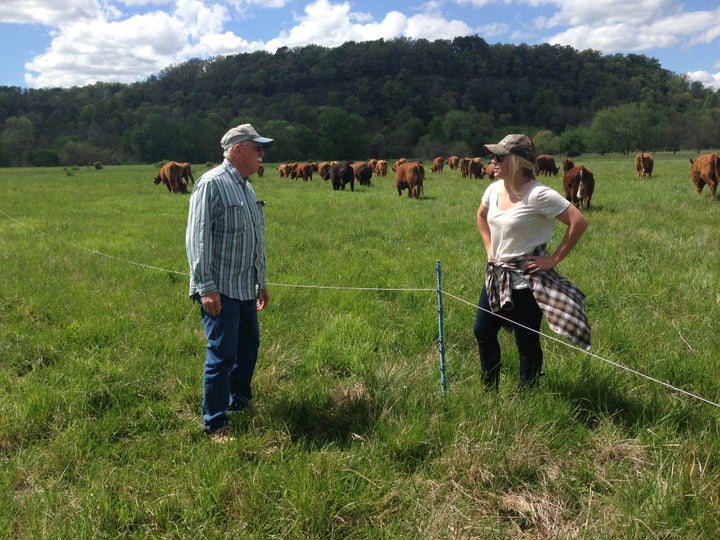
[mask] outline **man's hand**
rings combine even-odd
[[[202,306],[206,313],[210,314],[209,315],[217,317],[220,313],[222,308],[221,303],[221,297],[220,292],[216,291],[201,297]]]

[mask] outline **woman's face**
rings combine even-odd
[[[500,176],[504,178],[504,173],[508,172],[508,167],[510,159],[510,155],[494,155],[491,161],[494,166],[494,172],[496,177]]]

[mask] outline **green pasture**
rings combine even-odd
[[[184,237],[188,198],[153,184],[155,166],[0,169],[0,538],[381,539],[707,539],[720,530],[720,370],[718,321],[720,317],[720,201],[696,194],[690,180],[688,154],[656,154],[653,177],[639,180],[630,155],[589,155],[574,159],[594,171],[597,183],[585,236],[559,269],[585,292],[594,341],[589,353],[574,348],[544,327],[545,375],[537,392],[517,393],[517,359],[511,335],[502,333],[504,357],[499,394],[482,392],[472,327],[486,261],[474,217],[487,180],[463,179],[457,171],[427,172],[423,198],[398,197],[392,177],[374,177],[371,186],[336,191],[316,176],[310,183],[279,177],[272,162],[252,184],[265,203],[271,303],[260,315],[263,340],[255,382],[255,411],[232,418],[235,443],[216,446],[201,433],[200,414],[204,340],[197,307],[188,299]],[[447,394],[441,393],[435,261],[441,263]],[[561,175],[541,180],[561,191]],[[193,165],[196,177],[208,166]]]

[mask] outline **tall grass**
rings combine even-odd
[[[710,538],[720,529],[718,316],[719,308],[717,227],[720,201],[696,195],[689,178],[689,155],[658,154],[652,179],[638,180],[628,156],[584,156],[576,161],[595,171],[596,185],[586,236],[559,269],[585,291],[593,333],[592,355],[571,348],[544,327],[545,372],[539,392],[516,393],[518,366],[511,335],[503,334],[503,372],[499,394],[482,392],[472,326],[486,263],[474,216],[487,180],[467,180],[454,171],[428,175],[423,199],[398,198],[391,177],[373,178],[372,186],[336,192],[316,177],[311,183],[279,178],[272,165],[253,183],[266,208],[271,304],[261,315],[262,344],[255,384],[255,412],[233,417],[234,444],[215,446],[200,431],[200,409],[204,340],[196,306],[188,300],[184,238],[188,196],[171,194],[151,182],[156,170],[149,166],[60,169],[0,169],[0,459],[0,536],[11,538],[357,538]],[[440,394],[435,262],[442,265],[447,396]],[[542,179],[561,192],[561,176]]]

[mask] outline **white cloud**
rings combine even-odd
[[[0,21],[9,23],[38,24],[54,27],[60,24],[77,20],[91,20],[97,18],[102,12],[97,0],[76,0],[61,2],[54,0],[20,0],[13,2],[7,1],[0,2]]]

